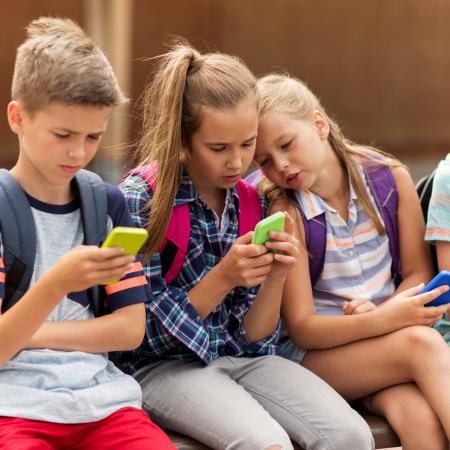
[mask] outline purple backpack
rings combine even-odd
[[[165,237],[159,251],[161,260],[162,274],[168,284],[174,281],[180,272],[187,252],[190,238],[190,214],[188,204],[184,204],[173,207]],[[239,214],[239,236],[253,230],[256,224],[261,218],[261,205],[259,195],[256,189],[252,186],[244,181],[240,180],[237,184],[236,187],[239,198],[240,209]],[[141,166],[127,172],[124,176],[122,180],[129,175],[139,175],[145,180],[149,188],[154,192],[156,188],[156,164],[151,164],[147,166]]]
[[[392,259],[391,272],[395,285],[398,286],[402,279],[400,266],[399,247],[397,215],[398,205],[398,192],[390,167],[369,161],[363,164],[364,171],[369,187],[381,213],[384,223],[389,242],[389,247]],[[307,248],[309,255],[309,266],[312,287],[317,282],[322,272],[324,264],[326,245],[326,224],[325,213],[308,220],[299,206],[296,201],[295,204],[299,209],[303,222],[305,230],[305,239]],[[244,181],[256,187],[262,176],[261,170],[257,170],[246,177]]]

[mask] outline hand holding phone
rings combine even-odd
[[[450,286],[450,272],[446,271],[441,271],[421,290],[419,294],[421,294],[432,290],[440,286],[445,285]],[[426,306],[438,306],[450,303],[450,290],[449,290],[425,305]]]
[[[114,227],[111,231],[100,248],[116,247],[120,247],[124,248],[124,255],[136,255],[144,244],[148,237],[148,233],[147,230],[141,228],[125,227]],[[118,281],[118,279],[103,283],[106,284],[112,284]]]
[[[281,232],[284,231],[285,218],[285,214],[280,211],[264,219],[257,223],[255,227],[253,236],[252,240],[252,244],[263,245],[266,241],[270,240],[269,233],[271,231]]]

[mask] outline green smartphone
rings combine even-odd
[[[147,230],[141,228],[125,227],[114,227],[108,235],[100,248],[117,247],[123,247],[125,255],[136,255],[144,244],[148,237],[148,233]],[[118,279],[102,283],[105,284],[112,284],[120,280]]]
[[[269,231],[274,231],[281,232],[284,230],[285,218],[285,214],[280,211],[258,222],[254,230],[252,242],[254,244],[263,245],[266,241],[271,239],[268,235]]]

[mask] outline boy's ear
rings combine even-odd
[[[323,140],[329,139],[328,138],[330,130],[329,123],[327,119],[324,114],[320,111],[319,110],[315,110],[314,112],[313,110],[313,118],[315,126],[320,138]]]
[[[10,101],[7,107],[7,112],[8,122],[11,129],[14,133],[19,134],[22,128],[23,118],[23,106],[20,102],[16,101]]]

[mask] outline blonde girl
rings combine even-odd
[[[128,362],[127,367],[142,385],[144,402],[155,421],[165,427],[191,436],[214,449],[292,449],[291,438],[307,449],[370,449],[373,445],[368,427],[328,385],[304,368],[276,355],[282,289],[288,271],[295,263],[298,252],[298,242],[294,236],[292,219],[287,215],[285,232],[272,234],[273,242],[265,247],[251,244],[252,231],[238,237],[238,225],[242,211],[236,185],[251,163],[254,154],[258,120],[258,98],[255,78],[244,64],[235,57],[217,53],[202,54],[185,44],[176,44],[168,54],[160,56],[153,80],[144,94],[145,111],[142,143],[140,147],[141,167],[153,167],[156,171],[155,189],[150,188],[141,175],[133,173],[123,181],[121,188],[128,201],[135,225],[148,228],[151,238],[145,253],[153,256],[145,268],[153,298],[147,304],[147,333],[141,347]],[[161,247],[174,206],[188,205],[190,220],[189,245],[180,271],[172,281],[163,276]],[[267,252],[267,248],[276,249],[278,253]]]
[[[280,340],[283,355],[302,364],[325,380],[349,401],[362,398],[370,410],[386,417],[400,437],[404,449],[447,449],[450,430],[450,386],[447,382],[450,374],[450,351],[440,335],[429,326],[442,317],[448,307],[425,307],[426,303],[446,289],[442,288],[428,294],[418,295],[422,282],[431,279],[431,269],[426,246],[423,240],[424,228],[419,202],[409,173],[399,162],[373,149],[354,144],[344,138],[337,125],[325,112],[318,100],[302,82],[284,75],[269,75],[259,80],[258,85],[261,97],[260,118],[255,159],[270,183],[267,191],[274,204],[272,210],[285,209],[296,219],[298,239],[303,243],[295,267],[289,272],[285,286],[282,307],[283,322],[289,335]],[[381,166],[388,166],[397,187],[389,194],[398,195],[397,223],[400,269],[395,283],[394,257],[373,189],[368,187],[369,171]],[[317,280],[312,283],[304,222],[317,220],[320,215],[325,218],[325,244],[323,268]]]

